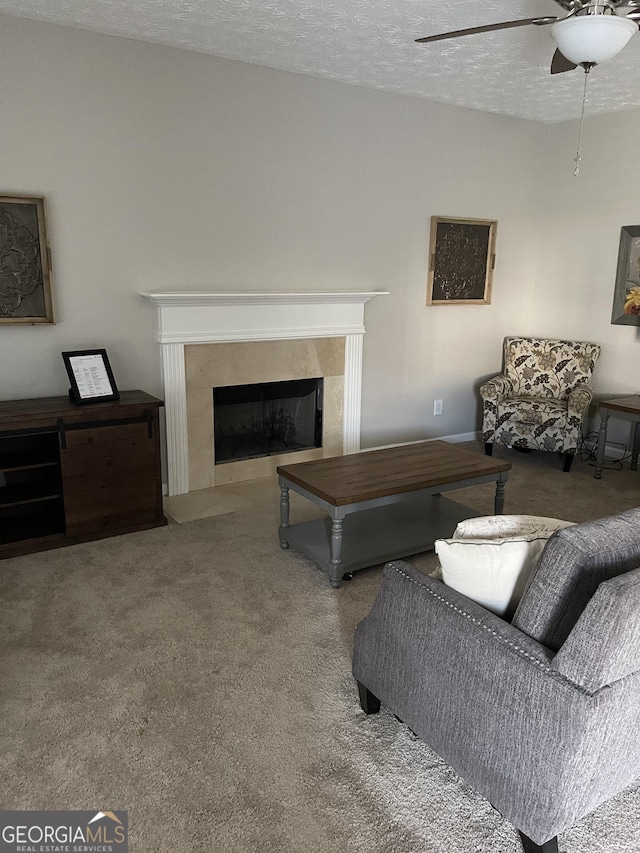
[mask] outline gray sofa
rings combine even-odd
[[[383,703],[518,828],[526,852],[556,853],[558,834],[640,778],[640,507],[611,517],[562,529],[551,537],[510,623],[400,560],[385,566],[381,588],[370,614],[356,627],[353,666],[364,712],[375,713]]]

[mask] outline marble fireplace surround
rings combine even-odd
[[[386,295],[385,291],[361,292],[214,292],[172,291],[141,293],[158,307],[159,341],[161,345],[167,439],[167,483],[169,495],[178,495],[213,484],[199,473],[202,469],[202,450],[197,448],[190,454],[189,416],[193,427],[198,401],[188,401],[188,389],[203,372],[202,365],[208,360],[193,348],[206,344],[238,344],[244,342],[308,341],[301,351],[296,345],[289,353],[295,360],[301,352],[305,362],[333,363],[344,351],[344,369],[329,382],[334,395],[342,393],[342,447],[335,449],[346,454],[360,450],[360,431],[362,356],[365,304],[375,296]],[[195,438],[191,429],[192,444],[209,446],[213,470],[213,443]],[[270,381],[262,376],[266,350],[260,347],[259,381]],[[287,350],[280,345],[272,351],[277,361],[287,357]],[[238,350],[240,361],[246,360],[250,350]],[[329,403],[333,410],[340,409],[339,401]],[[228,358],[233,349],[219,350]]]

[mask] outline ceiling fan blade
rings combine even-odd
[[[563,73],[574,69],[578,66],[569,60],[561,53],[559,49],[556,49],[552,60],[550,73],[553,74]]]
[[[637,20],[640,16],[640,0],[623,0],[625,1],[615,6],[615,13],[621,17],[626,17],[632,20]]]
[[[422,44],[464,36],[530,25],[545,25],[550,24],[558,20],[557,17],[539,17],[506,22],[464,29],[416,39],[416,43]]]

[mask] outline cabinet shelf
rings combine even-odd
[[[51,454],[48,451],[31,454],[27,452],[17,453],[4,453],[0,454],[0,472],[9,472],[59,466],[59,462],[57,458],[51,458]]]
[[[11,486],[4,488],[0,488],[0,507],[16,506],[26,504],[58,499],[62,497],[59,487],[53,492],[50,484],[34,484],[28,483],[15,486]]]

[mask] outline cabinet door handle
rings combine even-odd
[[[147,422],[148,430],[148,438],[152,439],[153,435],[153,416],[151,410],[146,410],[144,417]]]

